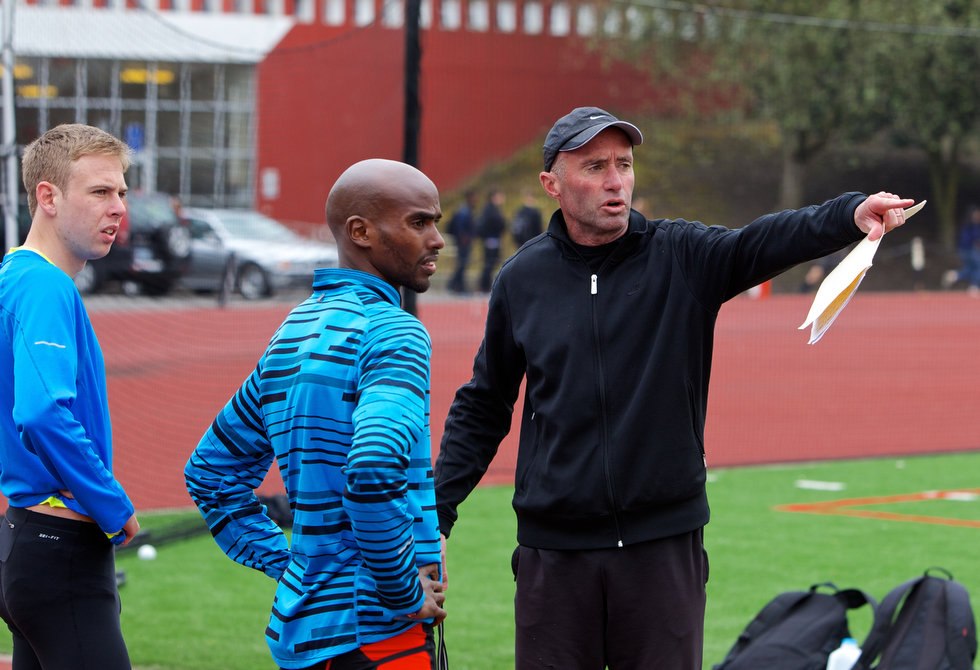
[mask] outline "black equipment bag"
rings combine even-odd
[[[891,590],[876,609],[874,623],[862,647],[862,655],[854,667],[858,670],[972,670],[977,652],[977,636],[975,619],[966,589],[954,580],[949,572],[941,568],[930,568],[920,577],[908,581]],[[942,576],[931,575],[933,571],[941,572]]]
[[[841,644],[842,638],[851,637],[848,622],[848,611],[869,604],[874,610],[876,602],[862,590],[852,589],[839,590],[831,583],[814,584],[808,591],[783,593],[771,600],[745,628],[722,663],[713,666],[713,670],[825,670],[829,655]],[[830,589],[829,593],[819,592],[821,586]]]

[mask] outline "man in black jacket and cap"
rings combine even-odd
[[[510,425],[521,382],[526,381],[513,506],[517,514],[519,546],[515,554],[516,668],[701,670],[707,564],[702,539],[708,518],[704,432],[714,328],[719,309],[727,300],[799,263],[827,255],[870,234],[872,240],[905,222],[903,209],[915,202],[889,194],[847,193],[818,206],[766,215],[737,230],[682,220],[650,219],[632,209],[633,147],[642,143],[641,130],[600,108],[578,108],[557,121],[545,139],[541,186],[559,204],[545,234],[525,245],[502,266],[491,293],[484,340],[476,355],[473,378],[458,390],[447,419],[436,470],[437,507],[443,536],[450,536],[459,505],[480,481]]]

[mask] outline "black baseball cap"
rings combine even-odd
[[[627,135],[634,146],[642,144],[643,138],[639,129],[633,124],[620,120],[605,110],[595,107],[579,107],[559,119],[550,130],[545,140],[543,148],[544,170],[549,172],[559,152],[575,150],[585,145],[606,128],[615,127],[622,129]]]

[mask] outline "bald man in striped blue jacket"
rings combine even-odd
[[[430,338],[420,322],[401,308],[399,289],[426,291],[444,242],[436,227],[441,215],[437,188],[423,173],[404,163],[375,159],[355,164],[342,174],[328,195],[325,215],[339,247],[340,268],[316,270],[312,295],[288,314],[252,373],[218,415],[184,468],[187,486],[220,548],[236,561],[279,580],[266,635],[275,663],[288,670],[341,670],[384,669],[389,663],[420,670],[434,668],[433,625],[445,617],[438,523],[435,515],[429,428]],[[291,544],[256,498],[255,491],[276,459],[294,517]]]

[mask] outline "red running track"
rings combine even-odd
[[[723,307],[718,323],[706,435],[709,467],[759,463],[968,450],[980,447],[980,301],[961,293],[864,293],[858,294],[819,344],[806,345],[808,332],[796,330],[808,311],[810,296],[778,295],[760,301],[739,297]],[[140,510],[189,506],[181,472],[187,457],[220,408],[254,366],[265,345],[291,305],[285,304],[254,306],[237,304],[230,308],[96,310],[91,316],[105,353],[115,441],[116,472]],[[432,428],[434,453],[441,437],[442,424],[456,388],[469,378],[472,359],[482,335],[486,303],[480,299],[454,300],[424,294],[419,301],[420,316],[433,338]],[[483,482],[512,482],[518,419]],[[268,491],[282,487],[276,473],[265,483]]]
[[[718,467],[761,463],[970,450],[980,448],[980,301],[961,293],[865,293],[858,294],[819,344],[807,346],[807,333],[796,329],[808,311],[810,296],[781,295],[758,301],[738,297],[723,308],[718,322],[706,435],[709,465]],[[289,305],[254,307],[98,311],[91,316],[105,353],[115,439],[116,471],[140,510],[189,506],[182,479],[183,464],[215,414],[252,368],[267,341],[288,310]],[[469,378],[471,362],[482,335],[485,303],[478,299],[452,301],[422,295],[419,312],[433,339],[432,444],[438,445],[445,416],[456,388]],[[507,437],[483,482],[511,483],[516,456],[516,439]],[[282,487],[275,474],[265,485],[270,492]],[[0,657],[0,670],[10,670],[9,659]]]

